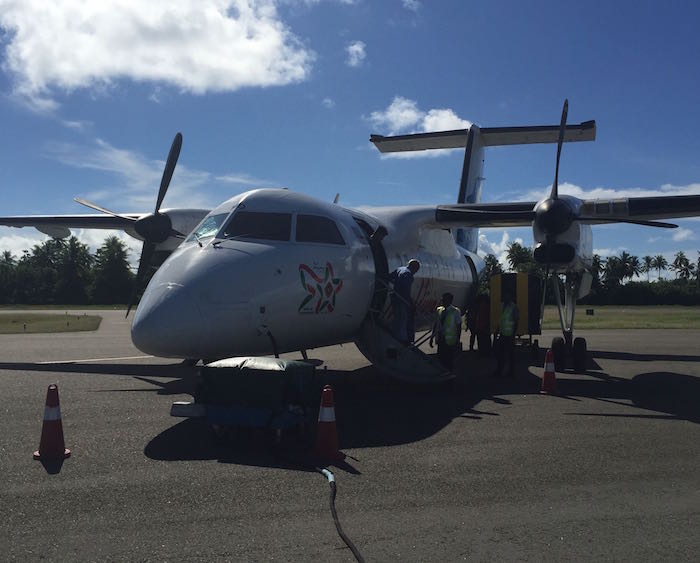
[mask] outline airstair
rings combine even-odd
[[[423,353],[418,346],[427,340],[429,333],[417,340],[416,344],[408,346],[404,345],[394,338],[384,321],[370,313],[362,323],[355,344],[365,357],[376,367],[388,375],[398,379],[419,383],[443,382],[454,378],[454,374],[444,368],[436,359]]]

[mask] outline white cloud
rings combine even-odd
[[[613,248],[607,247],[609,248],[594,248],[593,251],[594,254],[598,254],[602,258],[606,258],[612,256],[618,256],[624,251],[629,251],[628,247],[617,247]]]
[[[94,144],[48,143],[45,149],[47,156],[64,164],[76,168],[94,170],[114,175],[113,185],[94,190],[90,193],[80,195],[85,198],[105,206],[117,212],[135,212],[152,211],[165,164],[165,160],[152,160],[132,151],[115,147],[103,140],[97,139]],[[163,205],[169,207],[211,208],[225,198],[220,197],[215,201],[206,193],[205,188],[217,182],[228,185],[239,184],[247,187],[272,186],[274,182],[257,178],[244,173],[233,173],[214,176],[210,172],[193,169],[178,163]],[[162,151],[167,154],[167,144]]]
[[[331,108],[335,107],[335,101],[330,98],[326,97],[321,102],[324,107],[328,109],[333,109]]]
[[[700,183],[695,183],[684,186],[677,186],[669,184],[665,184],[657,188],[613,188],[599,187],[587,189],[570,183],[559,183],[559,193],[571,195],[581,199],[607,199],[631,197],[651,197],[685,195],[700,195]],[[538,200],[547,196],[551,190],[551,186],[530,190],[525,196],[525,200]]]
[[[102,0],[95,2],[80,0],[0,0],[0,25],[6,32],[7,45],[4,67],[14,78],[14,93],[36,110],[49,111],[58,107],[53,98],[58,91],[67,92],[82,88],[97,89],[108,87],[120,79],[167,84],[184,91],[201,94],[211,91],[231,91],[246,87],[283,85],[302,81],[308,77],[315,56],[278,17],[274,0],[173,0],[169,2],[142,2],[138,0]]]
[[[366,44],[361,41],[354,41],[347,45],[346,49],[347,57],[347,64],[352,67],[357,67],[361,66],[364,61],[366,57]]]
[[[422,4],[417,0],[402,0],[403,7],[411,11],[417,12]]]
[[[240,174],[232,173],[231,174],[216,176],[215,180],[228,184],[236,184],[248,187],[251,189],[259,187],[271,187],[276,185],[276,183],[269,180],[265,180],[243,173]]]
[[[454,110],[448,108],[432,109],[424,111],[419,108],[417,102],[400,96],[395,96],[390,105],[384,110],[372,112],[368,119],[373,126],[389,135],[464,129],[471,127],[472,122],[459,117]],[[420,158],[441,156],[457,149],[441,149],[439,150],[421,151],[398,153],[390,153],[382,156],[382,158]]]
[[[511,242],[511,234],[508,230],[497,231],[493,230],[487,230],[486,232],[480,231],[478,241],[478,247],[477,251],[479,255],[484,256],[491,254],[495,255],[503,267],[508,268],[506,254],[507,256],[508,246]],[[498,232],[502,233],[500,241],[493,241],[489,240],[488,236],[497,234]],[[521,237],[515,237],[512,242],[517,242],[524,246],[530,246],[530,243],[525,243]]]
[[[695,234],[692,230],[685,228],[678,228],[676,231],[675,229],[672,239],[677,242],[689,240],[693,240],[696,238]]]
[[[418,109],[417,102],[396,95],[391,104],[384,110],[371,112],[369,120],[376,128],[388,128],[388,134],[393,135],[418,126],[420,121],[424,118],[425,113]]]

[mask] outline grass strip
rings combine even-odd
[[[78,315],[66,313],[62,314],[10,312],[0,314],[0,334],[37,333],[49,333],[91,331],[97,330],[102,320],[101,316],[84,314]]]

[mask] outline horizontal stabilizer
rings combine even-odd
[[[442,149],[466,148],[469,129],[458,130],[391,136],[371,135],[370,141],[383,153]],[[559,125],[545,126],[504,127],[496,128],[479,128],[481,141],[483,146],[497,146],[544,143],[558,143]],[[563,142],[592,141],[596,139],[596,122],[592,120],[575,125],[567,125]]]

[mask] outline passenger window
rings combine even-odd
[[[308,242],[341,245],[346,244],[335,222],[329,218],[320,216],[299,214],[297,217],[296,230],[296,242]]]
[[[235,213],[232,219],[223,231],[223,238],[246,238],[283,241],[289,241],[291,234],[291,214],[284,213],[255,212],[242,210]]]

